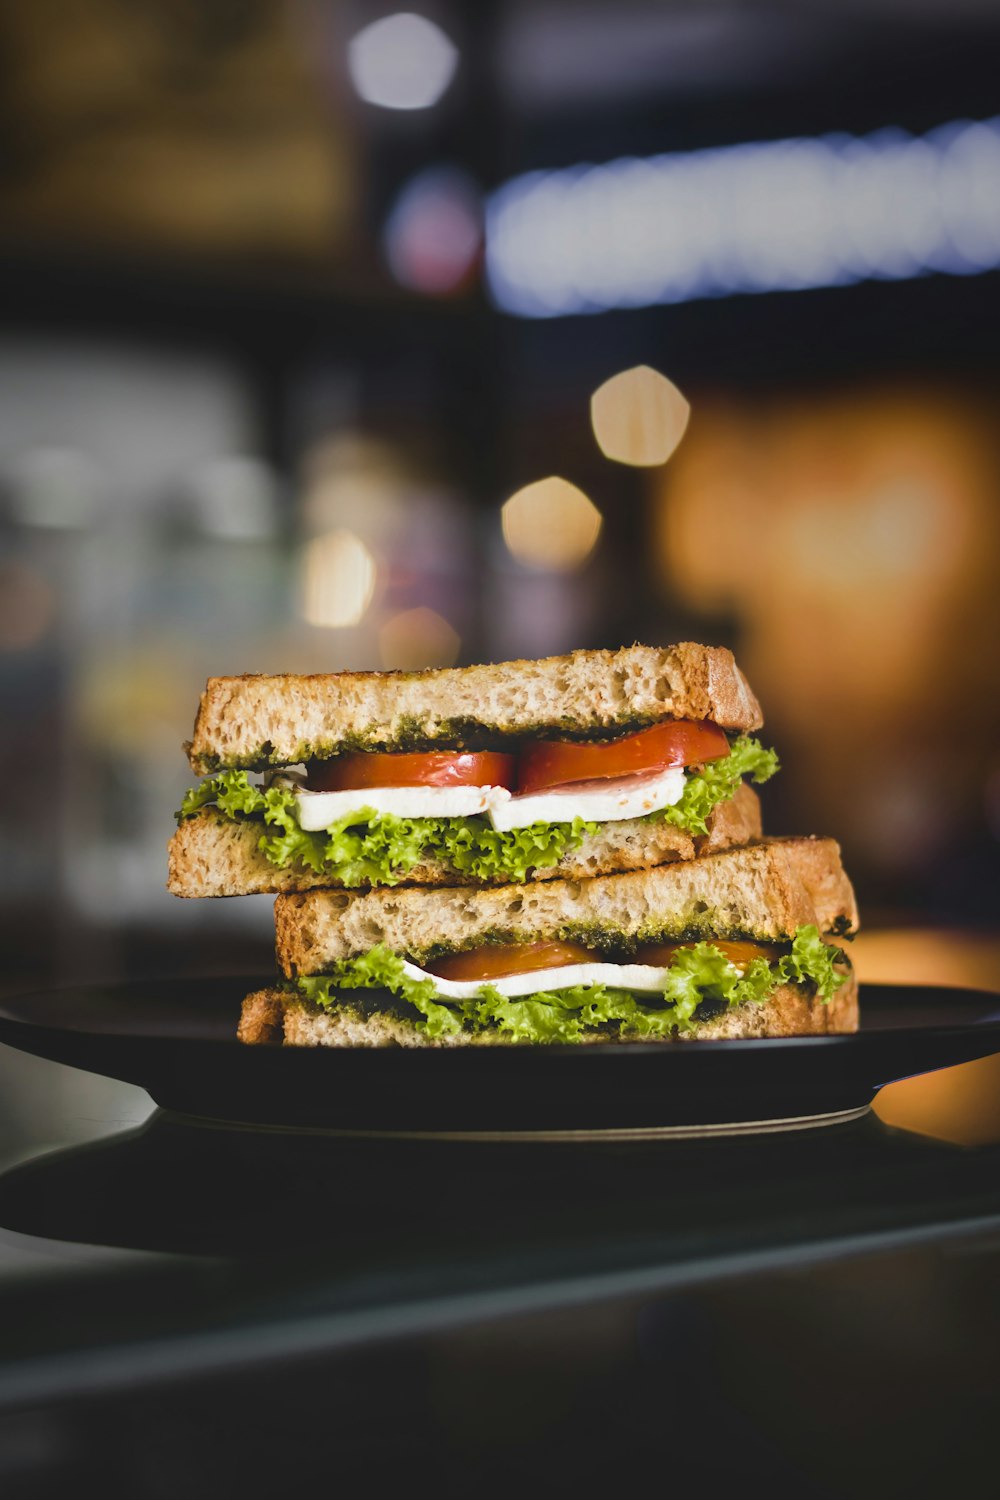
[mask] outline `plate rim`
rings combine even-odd
[[[626,1126],[704,1125],[727,1121],[796,1118],[868,1105],[884,1084],[1000,1053],[1000,994],[961,987],[873,984],[885,1005],[905,1014],[877,1030],[792,1037],[732,1038],[681,1044],[654,1042],[415,1048],[247,1046],[237,1039],[238,1000],[248,984],[244,975],[213,975],[96,982],[38,990],[0,999],[0,1040],[25,1053],[139,1087],[168,1111],[217,1120],[289,1126],[441,1133],[605,1131]],[[905,1009],[937,994],[972,1003],[974,1015],[949,1023],[907,1024]],[[170,1013],[171,995],[183,984],[202,987],[183,998],[180,1027]],[[57,997],[57,1016],[26,1018],[34,1006]],[[129,1001],[144,999],[148,1007],[144,1021],[129,1023]],[[199,996],[211,1019],[207,1036],[196,1031]],[[111,1028],[92,1024],[102,1005],[112,1005]],[[89,1001],[73,1016],[76,997]],[[218,1034],[224,1005],[226,1034]]]

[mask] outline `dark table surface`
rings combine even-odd
[[[590,1481],[619,1485],[657,1456],[679,1420],[686,1439],[670,1460],[674,1478],[710,1494],[758,1480],[778,1495],[918,1494],[965,1482],[990,1457],[1000,1383],[994,1353],[1000,1321],[1000,1130],[979,1129],[975,1146],[945,1139],[941,1100],[951,1097],[959,1124],[969,1076],[996,1058],[892,1087],[895,1115],[919,1126],[920,1089],[931,1091],[934,1137],[889,1126],[878,1116],[794,1132],[694,1140],[412,1141],[229,1127],[153,1110],[139,1090],[0,1049],[36,1105],[35,1132],[0,1176],[0,1471],[5,1495],[78,1493],[81,1477],[110,1495],[272,1494],[289,1479],[289,1431],[299,1465],[326,1465],[335,1440],[339,1479],[352,1485],[394,1484],[415,1465],[445,1493],[490,1492],[524,1483],[524,1465],[586,1491]],[[845,1428],[865,1450],[864,1481],[843,1441]],[[720,1421],[734,1443],[715,1443]]]
[[[966,1148],[888,1127],[875,1116],[822,1128],[717,1139],[499,1142],[380,1140],[216,1125],[158,1111],[137,1127],[31,1157],[0,1175],[0,1314],[4,1327],[0,1403],[19,1403],[182,1374],[185,1369],[279,1358],[384,1336],[387,1331],[451,1326],[497,1315],[667,1290],[785,1267],[805,1268],[851,1256],[1000,1232],[1000,1144]]]

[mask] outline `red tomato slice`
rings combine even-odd
[[[600,956],[578,944],[554,941],[529,944],[495,945],[445,956],[427,965],[428,971],[441,978],[454,981],[481,981],[572,964],[600,961]]]
[[[720,758],[731,753],[727,737],[719,727],[709,722],[675,721],[666,722],[612,741],[587,743],[563,741],[540,741],[527,743],[522,749],[519,761],[518,793],[529,794],[569,783],[651,773]]]
[[[783,949],[779,944],[761,944],[748,941],[725,940],[710,938],[705,940],[718,949],[734,964],[745,965],[755,958],[763,957],[770,963],[775,961],[781,956]],[[669,967],[679,950],[686,947],[694,947],[692,943],[681,944],[663,942],[644,944],[639,948],[631,962],[658,967]]]
[[[386,787],[419,786],[449,787],[462,786],[499,786],[514,788],[516,777],[516,761],[513,755],[497,752],[457,752],[401,753],[362,752],[345,754],[329,761],[314,761],[308,765],[308,788],[317,791],[335,791]]]

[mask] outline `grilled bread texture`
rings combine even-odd
[[[643,871],[579,880],[553,880],[491,889],[406,887],[360,894],[325,890],[278,897],[275,903],[276,952],[280,970],[288,978],[322,973],[337,961],[363,954],[379,944],[418,961],[437,951],[466,949],[483,944],[573,938],[596,945],[610,936],[629,940],[742,936],[770,942],[788,939],[803,925],[815,924],[821,932],[853,930],[858,924],[854,893],[841,864],[839,847],[832,839],[773,839]]]
[[[759,705],[728,649],[684,643],[659,649],[638,645],[614,651],[580,651],[546,659],[404,673],[368,672],[311,675],[248,675],[210,679],[202,695],[191,741],[186,747],[192,768],[199,776],[223,768],[261,769],[333,756],[347,750],[400,751],[499,743],[514,737],[537,735],[593,735],[637,728],[664,718],[711,720],[730,730],[754,730],[764,722]]]
[[[297,892],[338,886],[341,882],[329,874],[298,867],[279,868],[269,862],[258,847],[263,825],[252,820],[234,821],[211,807],[180,823],[168,846],[168,888],[175,896],[195,898]],[[636,819],[606,824],[556,865],[536,871],[533,880],[579,879],[651,867],[674,860],[687,860],[761,837],[761,821],[759,796],[748,786],[742,786],[730,801],[720,803],[709,819],[707,836],[694,836],[667,823]],[[428,859],[412,867],[399,883],[407,885],[436,886],[484,885],[484,881],[458,871],[442,859]],[[506,883],[499,876],[494,884]]]
[[[328,1011],[276,988],[253,993],[244,999],[238,1036],[245,1044],[344,1047],[429,1047],[483,1045],[518,1045],[499,1033],[453,1034],[430,1038],[421,1027],[389,1013],[363,1014],[349,1005]],[[668,1042],[682,1042],[852,1033],[858,1029],[858,995],[856,978],[852,972],[830,1001],[825,1003],[802,986],[782,985],[762,1003],[739,1005],[699,1025],[696,1031],[675,1033]],[[644,1039],[612,1039],[597,1032],[572,1045],[603,1043],[635,1045],[640,1040],[651,1046],[663,1044]]]

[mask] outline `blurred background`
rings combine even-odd
[[[420,3],[419,14],[364,0],[0,0],[0,778],[5,789],[0,848],[4,988],[204,970],[266,971],[270,961],[270,901],[180,902],[165,894],[165,844],[189,774],[181,749],[208,674],[439,665],[683,638],[731,644],[754,684],[786,769],[764,792],[769,831],[835,833],[856,882],[869,932],[858,944],[863,974],[1000,985],[1000,693],[1000,13],[986,0],[846,0],[825,4],[532,0]],[[650,411],[667,438],[649,446]]]

